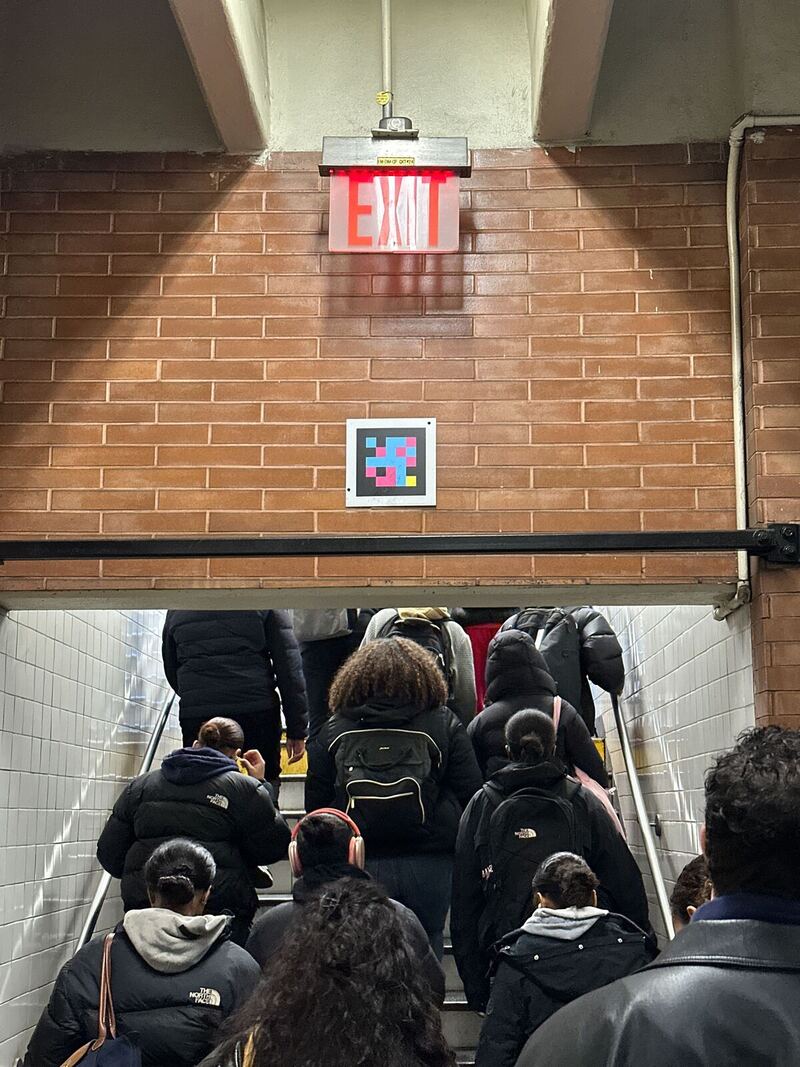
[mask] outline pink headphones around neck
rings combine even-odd
[[[365,849],[364,840],[356,823],[345,813],[337,809],[327,808],[320,808],[307,814],[297,822],[292,832],[288,853],[291,871],[294,877],[301,877],[303,873],[303,867],[296,838],[303,823],[311,817],[321,815],[329,815],[338,818],[348,826],[353,835],[350,841],[348,849],[348,864],[361,870],[365,868]]]

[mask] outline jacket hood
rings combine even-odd
[[[525,632],[511,629],[499,632],[492,640],[488,648],[486,664],[486,705],[508,697],[531,699],[531,703],[542,704],[549,708],[556,693],[556,684],[549,672],[544,656],[538,650],[532,637]]]
[[[537,908],[521,928],[528,933],[563,941],[574,941],[585,934],[600,918],[607,915],[609,911],[593,907],[587,906],[582,908],[572,907],[561,909]]]
[[[380,726],[405,723],[423,713],[423,709],[416,706],[388,701],[383,702],[376,700],[368,704],[341,708],[338,712],[339,716],[347,720],[362,723],[374,723]]]
[[[230,920],[226,915],[204,915],[188,917],[167,909],[148,908],[126,912],[123,921],[123,928],[136,951],[148,965],[158,972],[168,974],[180,973],[189,969],[205,957],[215,944],[226,936]]]
[[[566,771],[554,762],[546,761],[535,766],[519,763],[507,763],[494,771],[489,779],[489,783],[508,795],[525,788],[533,788],[546,789],[554,787],[566,777]]]
[[[422,617],[431,621],[438,621],[450,619],[450,612],[448,608],[444,607],[429,607],[425,608],[397,608],[397,613],[400,618],[418,618]]]
[[[237,762],[215,749],[205,747],[197,748],[188,747],[179,749],[167,756],[162,762],[162,771],[166,779],[171,783],[184,785],[195,784],[237,769]]]

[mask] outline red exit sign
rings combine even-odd
[[[330,204],[329,247],[332,252],[380,252],[399,253],[420,252],[441,253],[457,251],[459,246],[459,177],[448,171],[426,171],[358,169],[332,172],[330,179]]]

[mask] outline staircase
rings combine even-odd
[[[456,1052],[458,1065],[474,1064],[474,1050],[477,1044],[481,1019],[474,1013],[470,1012],[467,1008],[460,979],[457,972],[450,942],[446,940],[443,964],[446,981],[446,998],[442,1013],[444,1034],[452,1049]],[[304,813],[304,796],[305,774],[286,774],[281,777],[280,805],[282,813],[291,827]],[[274,881],[272,888],[259,890],[260,907],[270,907],[291,899],[292,877],[288,860],[270,866]]]

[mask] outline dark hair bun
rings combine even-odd
[[[196,890],[189,876],[185,874],[171,874],[159,877],[156,886],[156,891],[163,902],[169,906],[181,906],[190,902],[194,897]]]
[[[538,735],[532,733],[524,735],[520,738],[518,743],[525,762],[538,762],[545,753],[545,749],[542,740]]]
[[[584,858],[572,853],[563,852],[554,854],[541,864],[534,877],[532,885],[533,891],[550,899],[558,908],[577,907],[584,907],[590,904],[593,893],[600,883]]]
[[[221,738],[220,730],[214,720],[210,720],[202,725],[198,734],[198,739],[204,747],[218,748]]]
[[[177,909],[190,902],[198,892],[204,892],[210,888],[216,875],[216,865],[209,851],[198,843],[185,839],[173,839],[162,843],[156,848],[145,865],[144,872],[145,881],[151,900],[157,900],[158,906]]]

